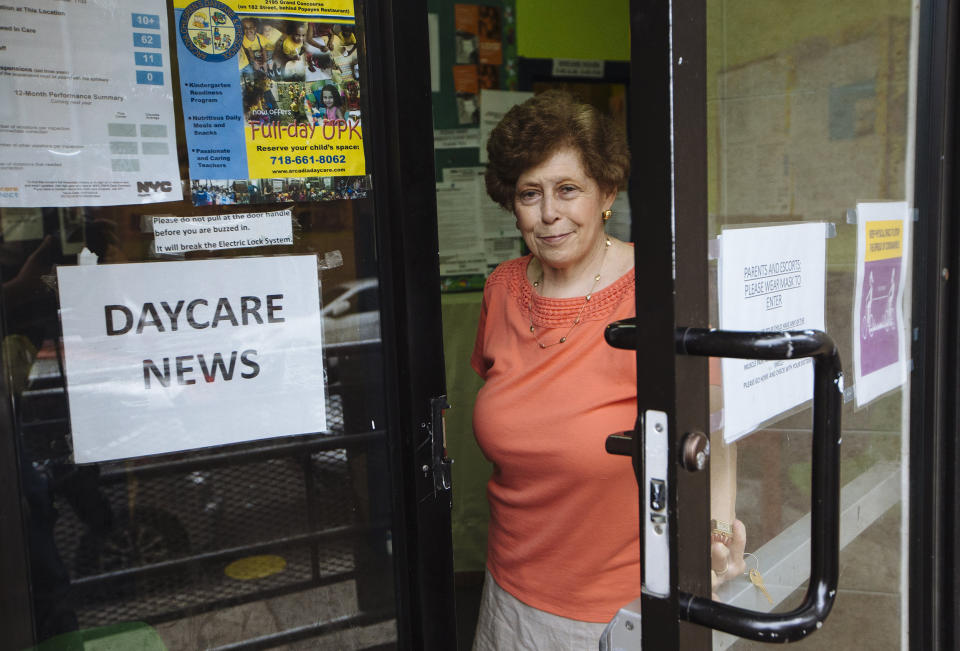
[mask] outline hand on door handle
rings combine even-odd
[[[819,628],[829,613],[835,600],[839,570],[839,519],[841,418],[843,374],[837,347],[831,338],[821,331],[759,332],[728,331],[699,328],[676,328],[674,339],[676,354],[766,360],[812,358],[814,362],[812,430],[810,573],[806,592],[800,604],[789,612],[768,613],[742,609],[681,591],[677,597],[680,617],[691,622],[753,640],[783,643],[801,639]],[[604,337],[612,347],[624,349],[636,349],[642,344],[637,319],[626,319],[607,326]]]
[[[788,612],[763,613],[741,609],[681,592],[678,599],[683,617],[689,621],[751,639],[770,642],[788,642],[800,639],[817,629],[830,612],[835,598],[839,571],[839,476],[843,379],[842,368],[835,343],[823,332],[812,330],[789,332],[742,332],[685,328],[677,330],[675,340],[678,354],[772,360],[811,357],[814,361],[812,428],[811,511],[811,572],[806,593],[800,605]]]
[[[739,520],[733,520],[733,540],[728,544],[716,541],[711,544],[711,586],[713,599],[717,600],[716,590],[721,585],[732,578],[743,574],[746,568],[744,557],[746,542],[746,532],[744,524]]]

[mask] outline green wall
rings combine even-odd
[[[517,16],[517,47],[519,56],[530,58],[569,58],[593,60],[629,60],[629,0],[595,0],[584,2],[565,0],[516,0]]]

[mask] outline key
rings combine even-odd
[[[771,605],[774,603],[773,599],[767,590],[764,583],[763,577],[757,569],[749,569],[749,579],[762,593],[767,599]]]

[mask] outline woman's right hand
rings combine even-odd
[[[744,552],[746,544],[746,536],[745,525],[736,518],[733,523],[733,538],[729,543],[717,542],[711,542],[711,586],[714,600],[718,599],[716,593],[717,588],[728,580],[745,572]]]

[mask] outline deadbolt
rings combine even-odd
[[[703,432],[690,432],[684,437],[682,449],[682,463],[685,469],[691,472],[695,472],[703,470],[706,466],[709,459],[710,451],[710,444],[709,439]]]

